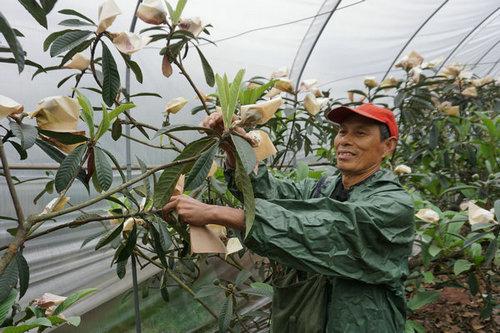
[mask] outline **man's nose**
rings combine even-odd
[[[339,136],[339,141],[338,141],[341,146],[351,145],[352,143],[352,138],[351,134],[347,133],[346,134]]]

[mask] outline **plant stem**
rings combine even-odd
[[[197,95],[202,104],[205,111],[207,115],[210,115],[208,108],[204,99],[200,92],[188,74],[183,66],[179,61],[175,59],[173,62],[180,70],[181,72],[186,78]]]
[[[21,205],[19,201],[15,187],[13,183],[12,178],[9,167],[2,140],[0,140],[0,158],[2,162],[2,166],[7,184],[14,206],[18,220],[18,224],[15,239],[10,243],[6,252],[2,256],[0,260],[0,276],[4,272],[7,266],[12,260],[17,253],[19,248],[23,245],[26,236],[27,230],[25,223],[24,213]]]

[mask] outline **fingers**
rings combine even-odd
[[[172,196],[170,200],[162,209],[162,216],[166,221],[166,218],[170,212],[174,210],[177,206],[179,201],[179,196]]]

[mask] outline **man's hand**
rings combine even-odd
[[[175,196],[172,196],[170,200],[162,209],[162,216],[166,221],[169,212],[176,211],[181,222],[196,226],[203,226],[207,224],[219,224],[233,229],[244,230],[245,225],[244,218],[244,214],[243,210],[229,207],[212,205],[206,204],[199,201],[186,195],[179,195]]]
[[[211,205],[206,204],[186,195],[179,195],[175,196],[172,196],[170,200],[162,209],[162,215],[165,220],[169,213],[175,210],[181,222],[197,226],[203,226],[209,223],[209,213]]]
[[[222,114],[218,112],[215,112],[204,118],[204,119],[200,125],[203,127],[209,128],[214,130],[221,135],[224,133],[224,126]],[[226,153],[226,165],[230,168],[235,168],[235,163],[234,148],[232,142],[228,140],[221,142],[220,146]],[[257,144],[253,138],[241,127],[236,126],[231,129],[245,139],[253,146]]]

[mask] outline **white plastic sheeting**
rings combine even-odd
[[[390,68],[400,51],[403,55],[417,49],[428,61],[439,57],[448,58],[447,64],[458,62],[468,64],[477,74],[497,76],[500,71],[500,35],[499,0],[423,0],[417,1],[395,0],[335,1],[303,0],[248,1],[236,0],[189,0],[185,10],[185,17],[198,16],[212,24],[210,37],[218,46],[202,42],[202,49],[215,71],[233,75],[239,68],[246,68],[247,76],[260,75],[268,76],[272,71],[283,66],[293,67],[292,74],[296,79],[303,69],[302,79],[318,79],[323,90],[331,89],[333,98],[346,97],[346,89],[361,88],[363,76],[375,76],[379,81],[389,69],[392,76],[403,74]],[[25,253],[32,270],[32,284],[24,302],[44,292],[63,294],[82,288],[100,286],[99,302],[83,302],[77,312],[82,312],[120,293],[131,285],[130,274],[121,282],[109,266],[112,252],[108,250],[94,252],[91,246],[79,251],[82,240],[97,230],[99,225],[83,229],[66,229],[27,243]],[[145,77],[143,85],[132,79],[131,93],[150,91],[162,94],[163,99],[139,98],[134,100],[138,107],[131,112],[140,121],[157,125],[161,123],[164,104],[171,98],[183,96],[191,100],[187,108],[197,105],[193,92],[184,78],[176,72],[168,79],[161,75],[161,57],[157,54],[162,45],[154,44],[132,56],[141,66]],[[16,0],[2,0],[1,10],[13,26],[27,35],[21,41],[30,59],[47,66],[57,64],[59,59],[51,59],[42,49],[42,41],[51,32],[64,29],[56,24],[66,17],[56,12],[63,8],[72,8],[96,20],[99,0],[78,1],[59,0],[49,19],[48,31],[37,24]],[[71,93],[69,82],[60,89],[56,88],[57,82],[72,71],[66,70],[42,74],[31,80],[34,69],[29,67],[19,76],[15,65],[2,64],[0,74],[0,94],[8,96],[24,104],[26,111],[32,111],[39,100],[47,96]],[[47,196],[36,206],[32,204],[33,198],[44,182],[33,182],[17,187],[25,210],[28,215],[40,211],[51,198]],[[159,164],[172,160],[172,154],[132,143],[132,160],[137,155],[149,164]],[[116,32],[128,30],[136,3],[134,0],[116,0],[123,13],[109,30]],[[192,50],[184,65],[204,92],[211,91],[206,85],[198,56]],[[28,161],[19,161],[17,153],[8,147],[9,160],[14,164],[52,162],[36,148],[31,148]],[[3,177],[0,181],[0,215],[15,216]],[[125,162],[125,142],[122,138],[116,143],[107,138],[102,144],[113,151],[121,163]],[[203,115],[192,116],[185,110],[171,117],[173,122],[186,123],[198,122]],[[73,203],[89,198],[83,188],[78,187],[70,192]],[[5,230],[13,224],[1,221],[0,244],[6,244],[10,237]],[[42,172],[14,170],[17,177],[36,176]],[[80,86],[92,86],[92,79],[86,76]],[[100,102],[95,94],[88,92],[89,96],[96,104]],[[136,32],[147,25],[139,21]],[[141,272],[141,279],[153,272]],[[64,221],[46,223],[51,226]],[[121,77],[124,85],[123,65]]]

